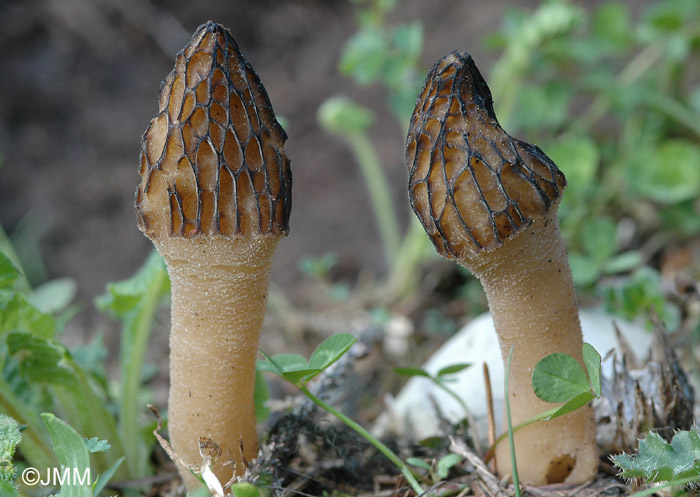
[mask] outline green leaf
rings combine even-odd
[[[22,497],[16,487],[9,481],[0,481],[0,494],[4,497]]]
[[[352,334],[342,333],[331,336],[323,341],[312,354],[308,362],[302,355],[292,353],[280,354],[272,357],[261,350],[267,361],[257,361],[257,370],[273,373],[296,385],[307,382],[327,368],[340,358],[357,340]]]
[[[298,354],[289,353],[287,354],[281,354],[271,357],[263,351],[260,352],[265,356],[266,361],[258,361],[257,366],[257,370],[270,372],[279,376],[291,383],[298,386],[302,380],[307,381],[311,379],[323,370],[310,368],[305,358]]]
[[[53,337],[56,331],[56,322],[52,316],[42,312],[28,302],[26,298],[20,294],[14,294],[11,299],[4,304],[0,301],[0,333],[8,331],[15,331],[19,330],[29,332],[41,338],[47,339]]]
[[[238,482],[231,485],[231,490],[233,497],[260,497],[260,492],[259,488],[252,484],[247,482]]]
[[[616,2],[609,2],[602,5],[594,11],[592,27],[594,33],[598,38],[607,42],[618,51],[622,50],[628,46],[633,36],[633,29],[631,23],[629,10],[624,4]]]
[[[118,318],[122,318],[135,309],[145,298],[148,293],[152,291],[151,286],[154,281],[158,283],[157,296],[166,296],[170,289],[170,285],[165,264],[161,256],[156,251],[152,251],[149,257],[139,271],[130,278],[119,282],[107,284],[107,292],[94,300],[97,308]]]
[[[422,51],[423,45],[423,26],[418,20],[411,23],[397,26],[394,30],[392,38],[393,45],[405,54],[411,57],[418,57]]]
[[[457,464],[462,460],[462,456],[452,453],[444,456],[438,461],[437,468],[437,474],[440,480],[444,480],[448,475],[451,468]]]
[[[565,353],[554,353],[545,357],[537,363],[532,374],[532,385],[537,397],[544,401],[553,403],[566,402],[583,393],[588,392],[590,388],[588,379],[584,370],[574,358]]]
[[[74,372],[67,364],[68,352],[66,348],[58,342],[41,338],[25,332],[13,332],[7,335],[8,352],[10,356],[17,356],[20,374],[30,382],[67,386],[72,387],[76,385],[76,380]]]
[[[0,491],[5,483],[9,484],[9,488],[14,488],[13,482],[15,478],[16,474],[15,468],[12,461],[16,448],[20,443],[22,439],[19,424],[16,420],[3,414],[0,414]],[[0,495],[5,495],[1,491]]]
[[[91,437],[93,438],[85,439],[85,443],[87,448],[90,453],[102,452],[106,452],[112,447],[107,440],[101,440],[96,437]]]
[[[374,118],[374,114],[371,110],[356,103],[346,97],[336,96],[328,99],[322,103],[318,110],[317,117],[318,121],[325,130],[342,136],[347,133],[355,134],[367,132],[373,123]],[[323,264],[320,269],[324,269],[324,275],[336,262],[336,256],[332,253],[329,258],[325,257],[317,259]],[[319,272],[317,268],[313,268],[315,274]]]
[[[83,438],[68,424],[51,413],[42,413],[41,417],[49,433],[54,451],[62,468],[70,471],[70,484],[64,484],[61,488],[61,497],[92,497],[92,491],[91,482],[87,482],[83,485],[76,484],[73,477],[76,473],[82,477],[90,466],[88,450]]]
[[[393,369],[397,374],[405,376],[419,376],[431,378],[432,377],[428,372],[424,370],[419,368],[403,367],[398,367]]]
[[[344,49],[340,59],[339,70],[343,74],[352,76],[359,85],[367,85],[375,80],[380,76],[384,63],[387,48],[385,39],[381,31],[372,27],[367,27],[359,31],[349,39]]]
[[[561,169],[567,177],[567,193],[564,197],[565,202],[569,196],[578,199],[594,185],[600,162],[600,153],[596,144],[590,138],[581,136],[574,136],[561,138],[547,147],[547,153]]]
[[[662,206],[659,211],[660,225],[675,233],[681,237],[687,239],[692,238],[700,233],[700,217],[696,212],[694,199],[669,206]]]
[[[597,261],[604,261],[613,255],[617,249],[617,229],[616,224],[610,217],[597,217],[587,221],[582,228],[581,237],[582,235],[582,244],[585,250]]]
[[[300,369],[296,370],[286,371],[282,373],[282,377],[286,380],[295,385],[306,382],[312,379],[323,371],[322,369],[305,368],[307,369]]]
[[[14,283],[19,276],[19,272],[12,263],[10,259],[2,252],[0,250],[0,289],[4,289],[11,288]]]
[[[700,475],[700,436],[696,430],[676,432],[670,444],[656,433],[652,432],[639,443],[638,453],[634,455],[622,454],[612,457],[613,463],[621,469],[620,476],[627,478],[641,478],[649,482],[659,482]]]
[[[132,478],[146,476],[149,467],[148,456],[150,450],[140,432],[139,415],[143,409],[142,394],[147,348],[159,302],[169,293],[170,286],[167,271],[162,257],[153,249],[144,264],[135,275],[125,280],[107,285],[107,292],[95,300],[96,307],[122,321],[120,352],[120,362],[121,378],[119,396],[119,419],[121,435],[120,439],[126,452],[125,465],[119,472],[119,477],[126,473]],[[93,432],[110,439],[116,445],[118,441],[105,433]],[[113,457],[117,457],[120,452],[115,449]]]
[[[460,363],[458,364],[450,365],[443,368],[438,371],[436,375],[438,378],[442,376],[447,375],[455,374],[464,370],[471,367],[472,363]]]
[[[600,275],[599,265],[592,259],[590,257],[575,253],[569,253],[569,261],[574,283],[578,286],[585,286],[590,285],[596,282]]]
[[[267,358],[264,360],[256,360],[256,370],[264,372],[269,372],[279,376],[281,376],[283,372],[281,368],[277,365],[273,358],[267,355],[264,351],[260,350],[260,352]]]
[[[262,423],[269,417],[270,411],[266,404],[270,397],[268,387],[261,369],[256,367],[254,398],[256,423]]]
[[[301,355],[294,353],[286,353],[284,354],[279,354],[274,356],[274,364],[279,368],[281,372],[294,371],[304,369],[308,369],[309,365],[306,359]]]
[[[639,251],[635,250],[624,252],[608,259],[603,265],[603,269],[606,274],[615,274],[627,272],[641,265],[644,260],[643,254]]]
[[[34,289],[27,299],[29,303],[33,305],[42,312],[49,314],[57,313],[67,308],[69,304],[73,301],[77,292],[77,285],[74,279],[70,278],[59,278],[47,282]]]
[[[8,461],[12,459],[16,448],[20,443],[22,438],[17,421],[3,414],[0,414],[0,462],[4,461]]]
[[[357,342],[357,338],[351,334],[347,333],[340,333],[327,338],[312,353],[308,363],[310,368],[324,370],[337,361],[340,357],[346,353],[353,344]]]
[[[672,204],[698,197],[700,193],[700,151],[694,143],[679,139],[665,141],[657,148],[642,147],[630,162],[627,175],[630,186],[637,194],[663,204]]]
[[[102,491],[109,482],[121,465],[125,459],[123,455],[111,466],[105,471],[99,475],[95,483],[93,491],[93,496],[98,497]]]
[[[580,394],[574,397],[569,400],[556,411],[545,419],[549,420],[557,418],[574,411],[585,405],[596,397],[589,391],[580,393]]]
[[[384,13],[388,13],[390,12],[394,9],[397,4],[398,0],[376,0],[375,3],[376,7],[382,11]]]
[[[593,346],[588,343],[584,343],[582,353],[584,363],[588,374],[590,387],[596,397],[600,397],[601,393],[601,357],[597,350]]]
[[[543,84],[531,85],[523,84],[519,91],[517,112],[513,114],[511,126],[520,129],[541,131],[547,129],[556,129],[561,127],[566,121],[572,94],[570,85],[554,81],[550,81]]]
[[[430,464],[424,460],[419,458],[409,457],[410,458],[406,458],[406,462],[411,465],[417,467],[424,469],[429,471],[431,468]]]
[[[301,273],[308,277],[320,279],[326,278],[331,270],[338,264],[338,257],[334,252],[329,252],[319,256],[302,256],[298,263],[298,268]],[[325,127],[332,129],[345,129],[346,124],[344,120],[346,118],[342,114],[343,97],[332,97],[323,103],[319,109],[318,116],[319,122]],[[367,110],[370,114],[368,122],[359,123],[358,129],[364,129],[370,125],[372,120],[371,111]],[[336,99],[341,100],[340,108],[333,108],[331,102]],[[351,100],[350,104],[355,105]],[[351,128],[355,128],[354,124]]]

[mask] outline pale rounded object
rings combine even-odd
[[[477,424],[477,431],[483,445],[487,441],[486,397],[482,363],[488,363],[491,380],[497,431],[500,432],[503,403],[504,368],[497,337],[490,313],[485,313],[474,319],[460,330],[429,358],[421,367],[432,374],[449,365],[467,362],[473,366],[451,377],[457,381],[449,383],[449,387],[463,398]],[[389,410],[377,419],[374,430],[378,435],[390,432],[405,435],[409,435],[418,440],[440,434],[439,421],[429,399],[433,397],[445,416],[452,422],[457,422],[464,417],[463,410],[456,401],[426,378],[414,377],[409,381],[394,399],[389,399]],[[619,348],[612,322],[616,323],[637,357],[647,357],[653,337],[640,323],[630,322],[607,313],[600,307],[581,309],[580,318],[584,341],[590,343],[604,357],[609,350]],[[611,361],[603,361],[603,375],[610,376],[612,372]]]

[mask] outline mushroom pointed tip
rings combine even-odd
[[[554,163],[538,147],[513,138],[502,129],[495,115],[491,92],[473,59],[467,52],[450,52],[433,66],[420,93],[410,122],[406,148],[406,156],[410,174],[409,191],[413,208],[439,252],[448,257],[461,259],[499,248],[508,239],[524,230],[536,219],[546,215],[551,208],[556,206],[566,183],[564,176]]]

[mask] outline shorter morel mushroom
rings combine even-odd
[[[535,396],[530,383],[533,367],[546,355],[556,352],[570,354],[582,364],[582,338],[573,284],[564,243],[560,237],[556,210],[566,183],[563,173],[538,147],[512,138],[500,126],[495,116],[491,92],[469,54],[453,52],[437,62],[430,72],[418,98],[408,133],[406,157],[410,173],[409,192],[412,207],[439,253],[465,266],[483,283],[504,359],[513,351],[510,372],[510,405],[514,426],[552,407]],[[575,483],[592,479],[597,472],[598,456],[592,407],[588,405],[557,420],[536,423],[516,432],[515,440],[518,469],[522,482],[537,485],[562,482]],[[500,444],[496,453],[499,474],[508,475],[511,471],[508,444]]]
[[[169,434],[173,448],[188,465],[200,465],[199,437],[210,437],[224,451],[213,469],[224,484],[232,477],[232,467],[223,464],[231,458],[239,475],[243,470],[243,459],[252,460],[258,452],[253,395],[259,334],[266,308],[271,261],[279,239],[287,234],[291,202],[291,174],[288,160],[282,149],[287,136],[275,117],[267,94],[255,71],[243,57],[228,30],[212,21],[200,26],[186,47],[178,53],[175,66],[162,85],[159,100],[159,112],[143,135],[140,172],[141,180],[135,199],[139,228],[151,239],[167,263],[172,289],[170,352],[170,389],[168,405]],[[189,489],[199,485],[187,468],[178,468]]]

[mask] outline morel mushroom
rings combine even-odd
[[[167,263],[172,289],[170,352],[170,388],[168,406],[169,434],[173,448],[186,464],[200,464],[199,437],[209,437],[223,449],[223,454],[213,470],[223,483],[232,477],[232,468],[222,464],[232,458],[241,474],[243,458],[251,461],[258,452],[253,395],[259,335],[266,307],[271,261],[279,239],[287,234],[291,202],[291,174],[288,160],[282,149],[287,136],[275,117],[267,94],[256,73],[240,52],[229,31],[212,21],[200,26],[185,48],[177,54],[175,67],[162,84],[158,113],[143,135],[140,170],[141,182],[134,197],[139,228],[151,239]],[[190,489],[199,485],[188,469],[180,467],[181,475]]]
[[[407,163],[410,171],[409,192],[412,206],[438,252],[468,268],[482,282],[497,331],[504,361],[513,348],[510,376],[510,405],[514,425],[552,407],[536,397],[531,386],[532,370],[539,360],[550,353],[559,352],[571,355],[582,364],[582,338],[573,283],[564,244],[560,236],[556,212],[566,181],[562,172],[539,148],[511,137],[500,127],[494,112],[491,93],[469,54],[453,52],[437,62],[430,72],[418,98],[410,124],[406,152]],[[515,433],[515,443],[519,475],[523,482],[536,485],[561,482],[574,483],[591,479],[597,472],[598,458],[592,409],[590,405],[556,420],[536,423]],[[508,444],[500,444],[496,453],[499,474],[506,475],[511,472]]]

